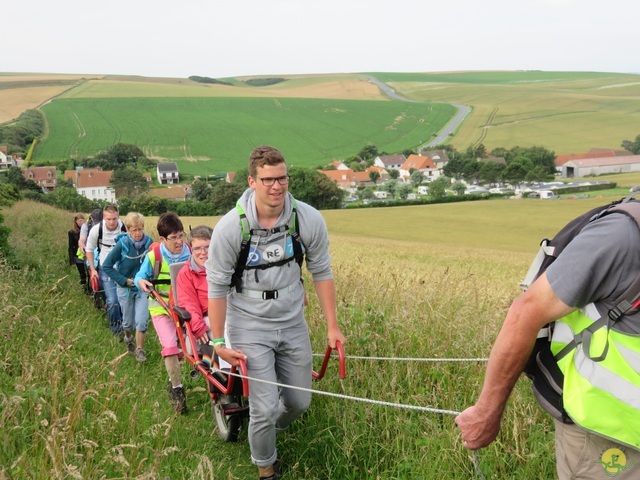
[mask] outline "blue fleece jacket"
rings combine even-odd
[[[129,234],[124,233],[118,236],[116,245],[108,255],[102,267],[103,271],[121,287],[126,286],[126,282],[129,278],[133,279],[140,268],[144,260],[152,241],[151,237],[144,233],[142,247],[136,248]]]

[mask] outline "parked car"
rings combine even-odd
[[[630,188],[630,191],[631,193],[640,192],[640,186],[634,186]]]

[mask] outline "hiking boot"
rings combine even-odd
[[[136,348],[134,354],[137,361],[141,363],[147,361],[145,350],[141,348]]]
[[[135,342],[133,336],[124,336],[124,343],[126,344],[128,353],[132,355],[134,355],[136,350],[136,347]]]
[[[179,387],[175,388],[171,387],[169,390],[169,398],[172,405],[176,413],[183,415],[187,414],[187,410],[186,397],[183,387]]]

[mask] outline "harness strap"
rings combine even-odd
[[[235,288],[236,292],[242,293],[243,289],[242,284],[242,277],[245,270],[264,270],[270,268],[287,264],[293,260],[297,262],[301,270],[304,260],[304,245],[299,234],[299,225],[297,215],[297,204],[294,198],[290,222],[293,226],[292,229],[289,225],[277,227],[270,230],[261,230],[251,229],[247,216],[238,200],[236,204],[236,209],[239,215],[242,233],[242,239],[239,256],[235,270],[232,276],[231,286]],[[286,232],[292,237],[293,256],[279,261],[256,265],[247,265],[248,260],[251,247],[251,235]]]
[[[244,288],[239,292],[241,295],[246,296],[252,298],[266,300],[273,300],[284,297],[293,292],[298,287],[298,282],[294,283],[281,289],[275,290],[267,290],[263,291],[259,290],[255,290]]]

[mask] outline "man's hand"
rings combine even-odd
[[[501,415],[492,414],[485,412],[476,405],[468,408],[455,418],[455,423],[460,429],[464,447],[470,450],[477,450],[485,447],[492,443],[498,435],[500,428]]]
[[[227,348],[223,345],[217,345],[214,350],[218,357],[226,361],[233,366],[238,366],[239,364],[238,358],[239,359],[247,360],[247,356],[242,352]]]
[[[329,329],[327,335],[328,342],[331,347],[332,348],[336,348],[336,342],[339,341],[344,345],[346,343],[346,339],[342,333],[341,333],[340,329],[336,327],[337,328]]]

